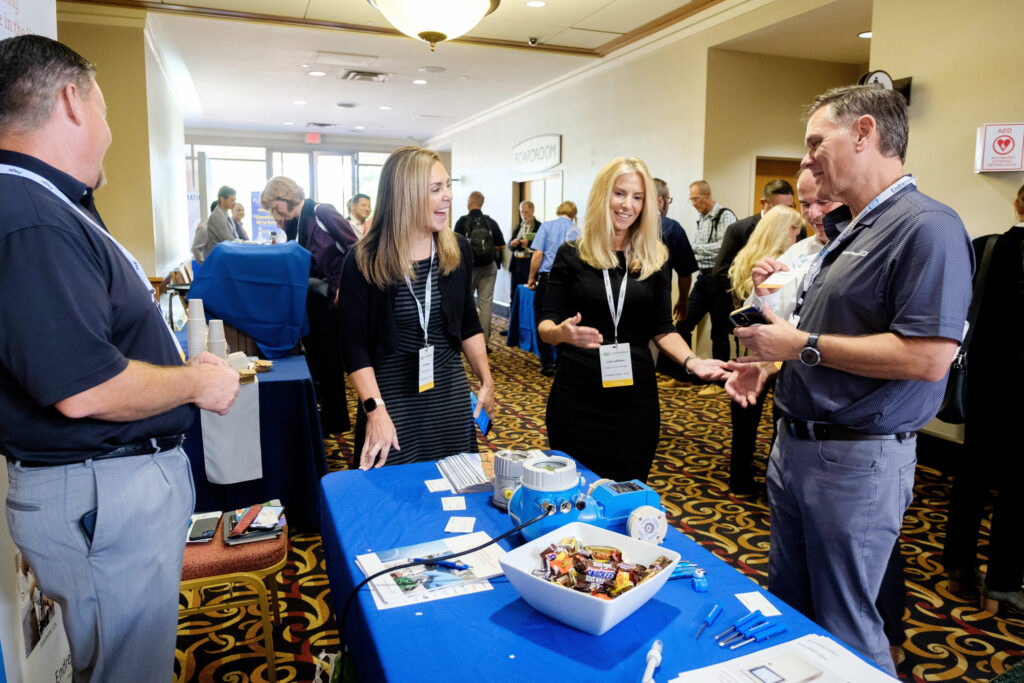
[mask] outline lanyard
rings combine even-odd
[[[877,196],[854,218],[849,223],[837,237],[829,242],[818,254],[806,273],[803,283],[803,290],[797,300],[794,314],[798,314],[804,303],[805,296],[824,266],[824,262],[830,252],[850,238],[855,228],[869,213],[891,197],[909,185],[916,185],[917,180],[910,175],[906,175],[884,190]]]
[[[14,166],[0,164],[0,174],[12,175],[31,180],[42,186],[66,204],[96,230],[108,238],[121,252],[143,284],[159,311],[159,303],[156,299],[154,289],[141,265],[134,256],[105,229],[96,222],[94,218],[73,202],[51,182],[47,179],[29,170]],[[178,351],[184,353],[173,331],[168,326],[168,331]]]
[[[618,346],[617,333],[617,328],[622,315],[629,273],[629,247],[627,246],[625,253],[626,268],[621,282],[617,306],[614,301],[609,274],[607,269],[602,270],[606,292],[607,300],[614,327],[614,343]]]
[[[431,268],[433,263],[435,252],[435,248],[433,238],[431,242],[430,264],[428,268],[425,284],[425,310],[415,295],[409,275],[405,273],[405,281],[416,305],[419,321],[424,333],[424,347],[429,346],[429,338],[428,331],[431,303]]]

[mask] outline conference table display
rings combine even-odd
[[[320,479],[327,471],[314,386],[304,356],[291,356],[275,360],[270,371],[258,374],[258,435],[261,454],[262,476],[258,479],[223,485],[211,483],[207,477],[202,421],[198,414],[186,434],[184,448],[190,460],[196,492],[196,513],[240,508],[278,498],[286,508],[289,525],[293,528],[315,528],[319,521],[317,486]]]
[[[665,554],[673,568],[663,586],[637,598],[643,604],[598,636],[568,625],[573,615],[549,609],[557,618],[542,614],[528,603],[506,577],[485,568],[486,579],[461,587],[442,587],[451,597],[430,600],[421,579],[393,569],[382,577],[421,593],[419,598],[381,606],[372,584],[361,589],[343,614],[353,588],[364,579],[367,558],[382,561],[375,568],[418,552],[417,560],[436,558],[441,548],[474,548],[481,539],[494,539],[517,527],[508,514],[494,506],[492,490],[454,496],[441,477],[436,463],[416,463],[364,471],[356,470],[328,474],[320,481],[321,529],[332,596],[339,628],[360,680],[387,681],[434,680],[501,680],[640,681],[649,663],[661,664],[657,681],[712,665],[730,666],[734,660],[744,667],[734,680],[805,680],[773,678],[772,661],[780,671],[819,671],[818,680],[844,680],[824,675],[840,663],[859,680],[887,680],[886,676],[831,639],[824,630],[674,528],[668,528],[663,544],[641,558],[648,563]],[[533,564],[509,552],[527,543],[518,531],[481,552],[502,554],[498,562],[516,562],[521,569]],[[591,558],[580,558],[576,569],[605,569],[610,556],[615,571],[629,573],[621,558],[590,547]],[[552,577],[551,562],[567,562],[555,549],[537,553],[534,578]],[[582,537],[587,525],[574,521],[576,506],[559,506],[547,522],[562,515]],[[471,572],[474,560],[452,560],[448,573]],[[578,471],[590,484],[599,481],[595,474],[577,464]],[[628,533],[622,517],[609,522],[617,532]],[[435,582],[441,568],[431,565],[429,574]],[[597,539],[601,547],[612,545],[604,535]],[[445,533],[453,527],[470,534]],[[601,596],[583,595],[588,600],[605,600]],[[591,524],[606,524],[597,514]],[[573,547],[569,538],[557,543]],[[628,597],[628,591],[610,602]]]

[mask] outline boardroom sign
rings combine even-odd
[[[547,170],[561,164],[561,134],[549,134],[534,137],[517,144],[512,150],[512,166],[514,171],[518,173],[534,173]]]

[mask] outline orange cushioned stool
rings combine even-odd
[[[285,565],[289,547],[287,525],[278,538],[230,546],[223,541],[223,517],[212,540],[206,543],[190,543],[185,549],[181,591],[188,594],[186,606],[179,608],[179,618],[201,613],[239,608],[258,603],[262,620],[267,663],[267,678],[270,683],[276,683],[276,671],[270,610],[272,609],[274,624],[280,623],[278,608],[276,575]],[[231,592],[226,600],[203,605],[202,589],[221,585],[231,585]],[[237,584],[253,588],[253,593],[236,597],[233,590]],[[273,599],[269,601],[265,581],[269,575],[273,582]],[[198,591],[198,601],[193,599]]]

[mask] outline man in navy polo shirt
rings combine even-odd
[[[43,593],[61,604],[76,681],[164,681],[172,674],[177,622],[177,603],[186,531],[194,500],[189,462],[181,447],[182,436],[193,417],[191,403],[224,415],[238,393],[238,376],[222,360],[205,353],[183,367],[180,351],[155,302],[146,276],[137,262],[107,231],[93,202],[93,189],[103,184],[103,156],[111,141],[103,95],[94,79],[95,67],[65,45],[41,36],[25,35],[0,41],[0,289],[0,451],[7,459],[9,484],[6,513],[11,535],[36,573]]]
[[[819,198],[844,203],[823,219],[829,240],[804,277],[795,313],[788,322],[766,309],[768,324],[736,329],[735,334],[754,354],[733,364],[740,372],[726,383],[730,395],[743,405],[753,401],[763,379],[775,371],[771,361],[784,361],[774,395],[782,417],[766,475],[772,524],[768,588],[888,671],[895,672],[875,602],[887,562],[899,534],[903,515],[912,500],[917,431],[935,416],[944,394],[944,379],[963,332],[971,294],[973,253],[966,230],[954,211],[921,193],[903,169],[908,135],[906,104],[900,94],[873,85],[838,88],[820,95],[810,107],[803,167],[813,175]]]

